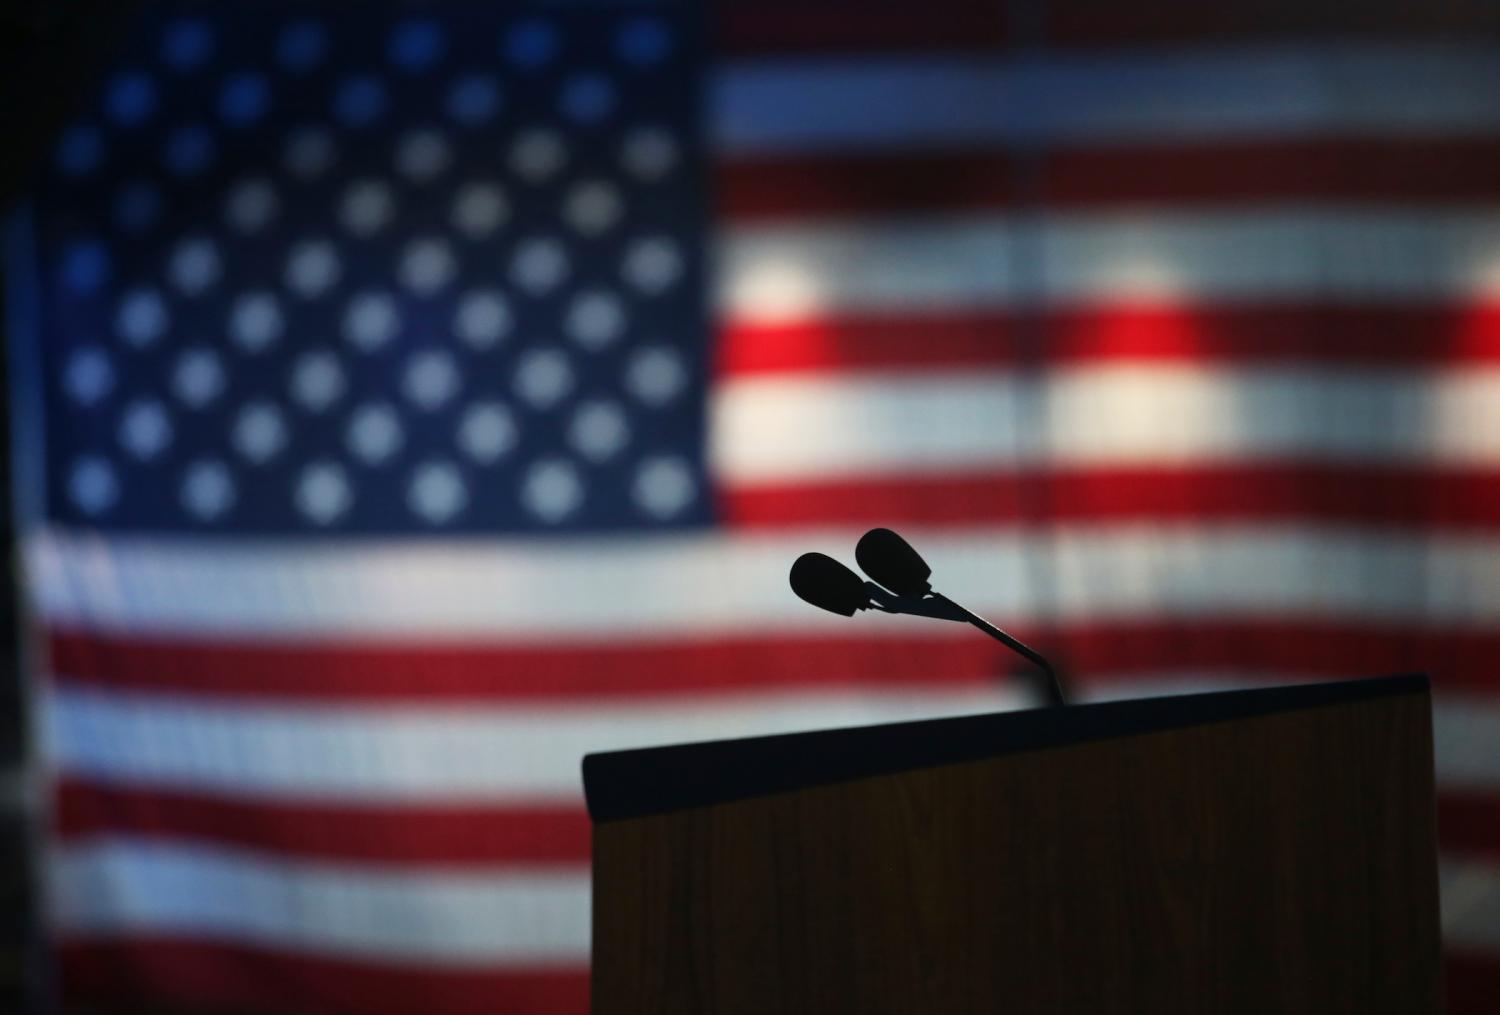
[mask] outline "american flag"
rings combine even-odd
[[[1268,12],[1172,3],[624,3],[150,5],[9,230],[27,572],[52,799],[47,912],[67,1004],[385,1013],[585,1012],[589,939],[588,835],[577,764],[591,750],[1027,706],[1037,695],[993,645],[956,625],[820,615],[790,595],[785,570],[804,549],[845,556],[868,526],[900,528],[934,564],[940,588],[1058,658],[1081,699],[1421,669],[1434,676],[1449,1010],[1479,1012],[1500,986],[1500,391],[1500,55],[1481,7],[1429,5],[1416,26],[1379,5],[1341,14],[1314,2]]]

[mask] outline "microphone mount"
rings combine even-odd
[[[1059,707],[1067,703],[1058,678],[1051,664],[1037,651],[940,593],[932,592],[919,596],[900,596],[890,592],[874,582],[867,581],[864,586],[870,597],[870,608],[883,612],[968,623],[1006,646],[1037,666],[1046,675],[1049,704]]]
[[[932,590],[928,579],[932,571],[915,551],[895,532],[884,528],[871,530],[861,538],[856,554],[861,567],[880,581],[865,580],[832,558],[820,553],[804,553],[793,565],[790,578],[794,592],[810,604],[847,617],[866,609],[970,624],[1036,665],[1047,678],[1047,695],[1051,706],[1067,705],[1060,681],[1050,663],[1037,651],[947,597]]]

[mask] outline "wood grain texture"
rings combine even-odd
[[[595,826],[594,839],[593,1012],[597,1015],[649,1013],[1137,1013],[1435,1013],[1440,1009],[1439,940],[1430,706],[1427,694],[1404,694],[927,769]]]

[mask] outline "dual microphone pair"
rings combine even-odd
[[[1059,706],[1067,704],[1061,686],[1052,666],[1039,653],[931,588],[931,569],[911,545],[889,528],[874,528],[859,539],[855,553],[857,564],[873,580],[867,581],[835,559],[819,552],[804,553],[791,565],[790,584],[797,596],[814,606],[848,617],[864,609],[970,623],[1036,665],[1044,673],[1049,704]]]

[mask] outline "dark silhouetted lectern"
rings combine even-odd
[[[1130,701],[596,754],[583,762],[593,828],[593,1015],[676,1013],[823,1015],[1003,1013],[1279,1013],[1437,1013],[1441,990],[1430,702],[1426,677],[1398,677]]]

